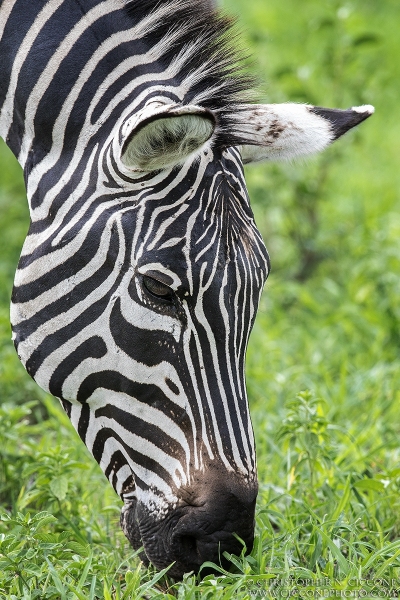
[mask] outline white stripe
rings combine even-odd
[[[204,465],[202,453],[206,450],[211,460],[215,458],[208,438],[205,420],[203,403],[198,388],[198,384],[195,371],[189,350],[190,346],[190,340],[193,333],[193,329],[191,322],[190,324],[191,318],[189,310],[185,306],[188,324],[184,333],[183,346],[183,350],[187,367],[190,375],[194,394],[195,394],[201,425],[201,434],[200,438],[199,449],[198,448],[197,440],[198,428],[194,430],[193,442],[194,441],[195,470],[204,469]],[[208,390],[206,388],[207,399],[210,403],[210,395]],[[229,465],[229,464],[225,457],[225,464]],[[199,366],[204,369],[204,364]],[[222,459],[224,458],[223,451],[222,453]]]
[[[15,5],[18,0],[8,0],[7,2],[3,0],[2,4],[0,6],[0,40],[1,42],[3,36],[5,27],[6,27],[8,19]]]
[[[191,435],[195,445],[196,427],[192,410],[177,372],[171,364],[164,361],[154,366],[148,366],[133,359],[116,346],[109,333],[106,337],[109,351],[102,359],[86,358],[68,377],[65,381],[62,388],[62,396],[71,402],[80,405],[75,399],[82,382],[89,374],[104,371],[113,371],[130,380],[140,384],[157,386],[171,403],[178,407],[179,411],[185,410],[191,424]],[[49,361],[49,357],[35,376],[35,380],[45,378],[49,381],[55,365],[68,356],[70,352],[97,331],[104,331],[97,321],[84,330],[84,336],[80,335],[67,343],[61,348],[54,352]],[[178,426],[168,426],[169,418],[161,411],[148,406],[148,412],[144,409],[146,415],[145,420],[153,423],[166,431],[180,443],[185,450],[186,456],[189,456],[189,447],[180,434]],[[107,397],[113,397],[113,405],[123,401],[121,408],[129,411],[130,406],[144,407],[142,403],[121,393],[117,393],[107,390]],[[166,383],[166,379],[170,379],[179,390],[179,394],[174,394]],[[109,321],[102,316],[101,320],[104,324]],[[189,471],[189,462],[185,465]],[[97,390],[93,393],[96,399]],[[114,344],[115,350],[110,346]],[[117,401],[117,396],[122,399]]]
[[[117,482],[115,488],[117,494],[121,496],[121,493],[123,489],[125,482],[132,476],[134,480],[134,475],[131,468],[126,464],[121,467],[115,474],[114,470],[110,471],[109,479],[110,483],[113,484],[114,473],[117,478]]]
[[[1,111],[0,122],[0,136],[4,139],[6,139],[13,120],[15,97],[15,93],[21,68],[31,49],[36,39],[39,35],[43,27],[59,7],[63,4],[64,0],[49,0],[45,4],[27,33],[20,46],[17,54],[14,60],[7,94]]]

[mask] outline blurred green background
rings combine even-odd
[[[249,166],[245,171],[253,208],[271,258],[272,267],[248,350],[247,382],[257,444],[260,481],[257,540],[250,569],[265,573],[264,555],[271,569],[282,574],[300,566],[312,573],[346,576],[358,567],[399,576],[397,537],[400,529],[400,413],[400,121],[399,117],[400,45],[399,39],[400,7],[399,0],[246,0],[225,0],[222,7],[237,16],[243,33],[243,45],[253,55],[251,69],[260,78],[260,102],[294,101],[339,108],[372,103],[377,113],[320,156],[296,163]],[[14,532],[18,552],[25,548],[22,533],[39,541],[32,524],[6,520],[20,512],[50,511],[57,520],[56,531],[68,531],[80,544],[97,543],[96,567],[111,589],[128,547],[117,525],[119,501],[75,434],[55,401],[42,393],[21,367],[10,340],[9,301],[15,268],[29,222],[21,170],[4,144],[0,146],[0,505],[6,514],[2,532]],[[0,570],[10,570],[0,589],[10,590],[15,583],[15,568],[1,558],[15,552],[0,543]],[[50,574],[38,550],[36,587]],[[46,555],[61,569],[64,559],[55,549]],[[99,585],[88,578],[94,566],[80,589]],[[89,550],[81,550],[81,564],[85,566]],[[54,597],[41,587],[40,598]],[[328,523],[323,534],[315,532]]]

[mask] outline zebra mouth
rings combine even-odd
[[[240,501],[232,494],[219,494],[200,506],[181,506],[173,510],[163,520],[155,520],[153,515],[149,514],[146,508],[135,501],[125,506],[121,514],[121,527],[134,549],[139,549],[142,545],[145,551],[139,556],[147,566],[151,562],[158,570],[173,564],[167,574],[176,579],[181,579],[185,573],[191,572],[198,573],[204,562],[211,562],[224,568],[229,567],[229,561],[224,557],[224,553],[240,554],[245,543],[247,551],[251,550],[254,538],[254,529],[255,495],[249,502]],[[202,576],[213,572],[212,567],[202,568]]]

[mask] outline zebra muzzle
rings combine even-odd
[[[229,566],[229,561],[224,557],[224,553],[240,554],[244,544],[248,552],[252,548],[254,537],[254,516],[257,490],[255,486],[250,486],[244,497],[222,488],[215,490],[205,499],[199,500],[196,505],[185,505],[174,508],[161,520],[156,520],[153,515],[138,503],[125,507],[121,519],[122,528],[134,548],[144,547],[145,554],[142,559],[150,561],[157,569],[162,569],[173,563],[167,574],[178,580],[186,573],[191,572],[198,573],[204,562],[211,562],[223,567]],[[202,575],[212,572],[212,567],[202,568]]]

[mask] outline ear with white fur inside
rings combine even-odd
[[[329,109],[307,105],[287,103],[283,104],[250,105],[238,115],[240,122],[238,126],[238,134],[243,141],[241,148],[243,162],[247,163],[265,160],[282,160],[305,156],[321,151],[343,134],[366,119],[374,112],[374,108],[369,105],[351,108],[347,110]]]
[[[122,163],[129,169],[143,171],[151,171],[169,168],[181,164],[191,157],[195,157],[204,145],[212,136],[216,125],[214,117],[211,112],[200,107],[187,105],[178,107],[174,105],[158,105],[154,103],[148,106],[125,123],[122,129],[123,138],[121,156]]]

